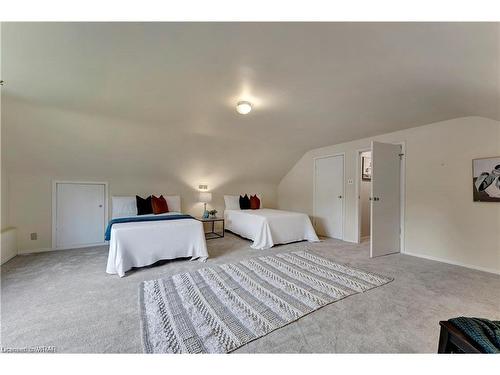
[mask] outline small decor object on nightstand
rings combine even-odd
[[[208,211],[209,214],[209,218],[216,218],[216,215],[218,211],[215,209]]]
[[[199,195],[199,201],[203,203],[204,203],[204,209],[203,218],[205,218],[205,219],[209,217],[209,213],[207,210],[207,203],[209,203],[212,199],[212,194],[208,192],[200,192]]]

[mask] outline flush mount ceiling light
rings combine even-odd
[[[246,101],[239,101],[236,106],[236,109],[239,114],[243,114],[243,115],[247,114],[252,110],[252,106],[250,102]]]

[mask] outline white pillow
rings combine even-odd
[[[225,207],[226,210],[240,210],[239,200],[239,196],[233,195],[224,195]]]
[[[137,216],[137,211],[136,196],[129,197],[131,196],[112,196],[112,218],[132,216]]]
[[[163,196],[167,202],[169,212],[181,212],[181,199],[179,195],[172,196],[164,195]]]
[[[262,195],[260,194],[256,194],[257,198],[259,198],[260,202],[259,210],[260,209],[264,208],[263,207],[263,202]]]

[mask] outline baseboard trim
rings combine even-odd
[[[106,242],[102,242],[104,243],[91,244],[87,245],[83,245],[71,247],[57,248],[43,248],[35,249],[23,250],[18,252],[18,255],[25,255],[44,252],[58,251],[65,250],[69,250],[86,248],[104,246],[106,246],[110,243]]]
[[[346,242],[351,243],[357,244],[358,242],[356,240],[346,239],[338,239],[338,240]]]
[[[497,270],[483,267],[466,264],[446,259],[431,256],[425,255],[409,252],[405,251],[407,252],[402,252],[402,254],[416,257],[448,264],[462,267],[480,271],[495,274],[500,275],[500,270]]]
[[[55,249],[49,248],[40,248],[38,249],[20,250],[18,251],[18,255],[25,255],[37,253],[53,251]]]

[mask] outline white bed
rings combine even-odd
[[[122,278],[128,270],[134,267],[141,267],[153,264],[157,261],[185,257],[205,261],[208,257],[203,225],[200,221],[193,219],[181,219],[179,220],[169,220],[117,223],[112,225],[109,246],[109,252],[106,272],[110,274],[117,274]],[[113,211],[113,218],[137,217],[137,212],[135,206],[135,197],[112,197]],[[169,208],[180,210],[180,198],[174,197],[166,197]],[[165,214],[157,215],[141,215],[141,217],[154,216],[173,216],[181,212],[171,212]]]
[[[263,209],[251,210],[226,209],[224,213],[226,229],[234,233],[253,241],[252,248],[259,249],[267,249],[277,244],[284,244],[293,242],[306,240],[312,242],[320,242],[311,223],[309,218],[306,214],[279,210],[262,208]]]

